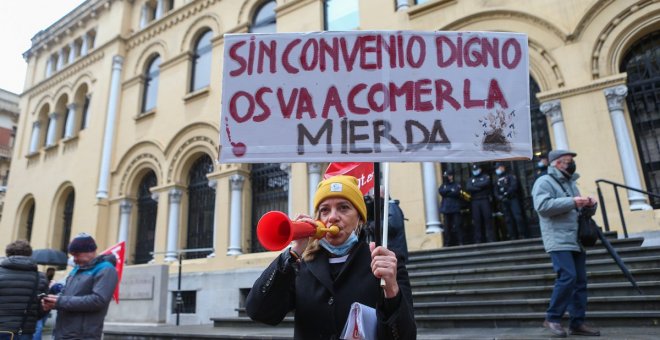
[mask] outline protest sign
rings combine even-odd
[[[525,34],[484,32],[353,31],[347,32],[286,33],[278,34],[225,34],[220,145],[220,161],[238,163],[355,161],[359,162],[416,161],[468,162],[485,160],[530,158],[532,154],[529,102],[528,40]]]

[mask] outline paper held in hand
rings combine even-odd
[[[374,308],[355,302],[351,306],[348,318],[343,331],[340,337],[341,339],[354,340],[376,340],[376,332],[377,320],[376,311]]]

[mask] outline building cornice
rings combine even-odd
[[[413,19],[430,13],[441,8],[456,4],[458,0],[439,0],[435,1],[431,1],[418,5],[413,6],[409,8],[406,12],[411,20]]]
[[[166,31],[176,25],[203,11],[205,9],[221,0],[202,0],[188,3],[179,8],[176,8],[168,12],[161,19],[151,22],[149,25],[130,36],[127,40],[127,50],[133,49],[148,41]]]
[[[581,94],[598,91],[607,88],[619,85],[626,84],[627,78],[626,72],[608,77],[599,79],[586,85],[571,88],[567,88],[539,93],[537,97],[541,103],[553,100],[576,96]]]
[[[312,3],[320,1],[321,0],[293,0],[278,6],[274,9],[277,17],[285,15],[293,12],[299,9]]]
[[[99,46],[83,57],[77,60],[73,63],[66,66],[49,77],[41,81],[29,88],[25,90],[21,96],[27,95],[32,97],[41,93],[64,81],[64,80],[104,58],[106,46],[107,47],[116,42],[123,42],[123,38],[117,36],[104,44]]]
[[[123,1],[121,0],[87,0],[60,19],[45,29],[39,32],[31,38],[32,46],[22,55],[26,61],[33,55],[39,54],[42,50],[46,50],[52,45],[51,41],[58,43],[61,36],[69,35],[73,30],[84,25],[85,22],[91,19],[95,19],[102,11],[109,9],[113,1]]]

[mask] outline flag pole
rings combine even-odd
[[[374,166],[374,209],[373,213],[374,219],[374,239],[376,247],[380,246],[382,240],[381,227],[380,190],[380,163],[375,161]]]

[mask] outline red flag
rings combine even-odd
[[[118,282],[114,291],[113,296],[114,300],[119,304],[119,290],[120,284],[122,277],[123,269],[125,258],[125,241],[123,241],[109,248],[101,253],[105,255],[108,254],[113,254],[116,258],[116,268],[118,276]]]
[[[328,167],[324,175],[324,179],[326,179],[338,175],[349,175],[358,178],[358,185],[363,195],[366,195],[374,186],[374,179],[373,177],[374,167],[373,163],[353,162],[332,162]]]

